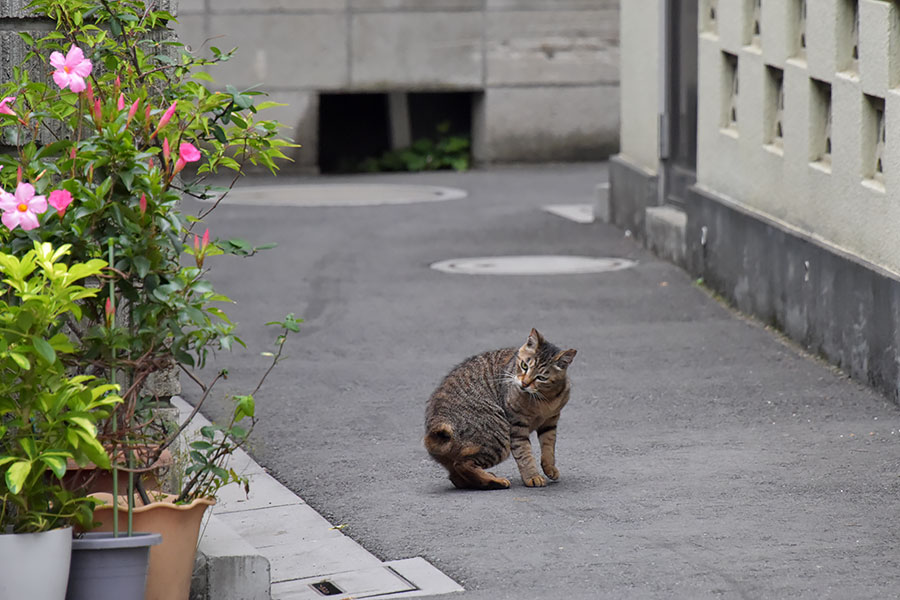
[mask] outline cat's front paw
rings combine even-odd
[[[547,484],[546,480],[540,475],[536,475],[531,477],[524,477],[523,479],[525,486],[530,487],[545,487]]]
[[[555,481],[559,479],[560,473],[557,467],[553,465],[541,465],[544,472],[550,479]]]

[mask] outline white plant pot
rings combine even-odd
[[[30,599],[65,600],[71,555],[72,539],[72,527],[66,527],[39,533],[5,534],[0,535],[0,599]]]

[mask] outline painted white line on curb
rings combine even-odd
[[[553,205],[546,205],[541,208],[547,212],[578,223],[586,224],[594,222],[595,218],[594,213],[594,208],[592,204],[555,204]]]

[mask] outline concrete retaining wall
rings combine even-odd
[[[239,46],[238,56],[211,71],[216,80],[239,86],[259,85],[288,106],[269,113],[292,128],[295,139],[305,147],[295,155],[302,167],[316,168],[319,93],[430,91],[463,91],[476,93],[473,138],[477,160],[490,162],[598,159],[609,155],[618,148],[618,0],[182,0],[178,31],[181,39],[197,50],[212,44],[224,50]]]

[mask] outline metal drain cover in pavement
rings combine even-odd
[[[308,184],[238,187],[227,194],[220,203],[225,204],[264,206],[329,207],[343,207],[389,205],[434,202],[465,198],[468,193],[460,189],[421,185],[381,184],[360,183],[354,184],[336,183],[332,184]],[[217,198],[211,198],[207,202],[214,202]]]
[[[558,255],[536,255],[534,256],[507,256],[454,259],[432,263],[431,268],[444,272],[451,273],[503,275],[541,275],[602,273],[630,268],[637,264],[635,261],[619,258],[596,258],[580,256]]]

